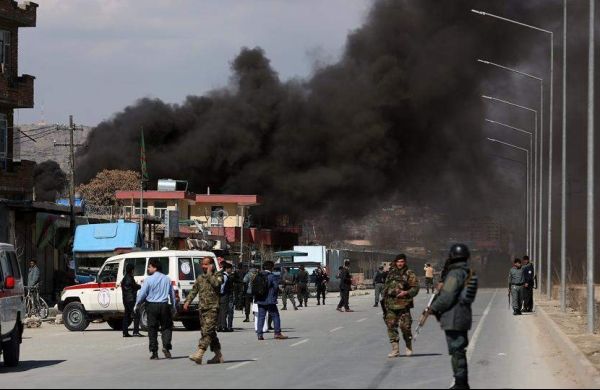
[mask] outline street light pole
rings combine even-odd
[[[562,175],[561,176],[561,254],[560,277],[560,306],[562,312],[566,312],[566,236],[567,214],[567,193],[566,189],[567,181],[567,136],[566,113],[567,63],[567,0],[563,0],[563,47],[562,102],[562,141],[561,164]]]
[[[548,248],[551,248],[552,220],[552,176],[553,164],[552,160],[553,156],[553,101],[554,71],[554,36],[552,31],[504,17],[486,12],[472,9],[471,12],[484,16],[488,16],[502,21],[507,22],[531,29],[548,34],[550,37],[550,102],[549,135],[549,169],[548,175],[549,179],[548,188],[549,188],[548,195]],[[547,282],[546,291],[549,298],[551,295],[551,273],[552,251],[548,249],[547,258]],[[542,249],[542,233],[543,215],[540,211],[539,219],[540,231],[540,235],[538,251],[539,258],[541,265]],[[541,131],[541,141],[542,149],[540,154],[543,158],[543,131]],[[543,191],[540,194],[540,208],[543,208]],[[540,173],[543,173],[543,162],[540,167]],[[540,177],[541,187],[543,184],[543,178]],[[541,268],[539,274],[541,282]]]
[[[587,332],[593,335],[595,326],[594,267],[594,206],[594,154],[595,150],[594,145],[594,72],[595,61],[594,57],[595,41],[595,0],[589,0],[589,32],[588,65],[588,143],[587,147],[588,151],[587,166],[587,279]]]
[[[532,184],[531,182],[529,168],[527,174],[527,253],[529,253],[530,248],[531,232],[530,228],[531,216],[531,207],[530,203],[531,199],[531,188]],[[485,121],[489,123],[507,128],[525,134],[529,135],[529,150],[533,152],[533,139],[534,133],[520,128],[519,128],[500,122],[492,120],[486,118]],[[531,162],[528,160],[528,164]]]
[[[533,197],[533,205],[532,234],[532,244],[530,247],[535,253],[536,234],[533,234],[533,225],[537,224],[537,219],[538,201],[537,203],[538,189],[537,181],[538,173],[538,159],[541,165],[543,156],[538,151],[538,135],[536,130],[534,135],[535,141],[534,139],[535,146],[532,157],[534,161],[533,178],[534,182]],[[540,90],[540,103],[539,107],[540,129],[543,129],[543,122],[544,104],[543,99],[544,93],[543,88],[544,82],[543,78],[506,66],[488,60],[478,59],[477,61],[486,65],[492,66],[527,77],[536,81],[539,82]],[[537,258],[533,252],[533,259],[537,262]],[[540,182],[540,192],[542,191],[541,180]],[[532,255],[532,252],[527,254]],[[540,146],[541,151],[542,146]]]

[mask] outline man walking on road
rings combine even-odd
[[[162,352],[167,359],[171,358],[171,346],[173,324],[172,317],[174,312],[176,312],[176,300],[175,293],[170,278],[162,273],[162,266],[158,259],[154,258],[149,260],[147,271],[150,276],[146,278],[141,289],[138,294],[136,304],[137,308],[146,301],[146,309],[148,326],[149,346],[151,354],[150,360],[158,360],[158,332],[160,327],[162,342]]]
[[[300,269],[296,276],[297,295],[299,303],[299,307],[307,307],[307,304],[309,296],[308,288],[309,278],[309,274],[305,269],[304,265],[300,265]]]
[[[374,284],[375,302],[373,307],[378,307],[380,301],[381,295],[383,291],[385,282],[387,275],[386,271],[385,273],[384,271],[384,267],[380,266],[374,278]]]
[[[394,358],[400,356],[399,345],[399,336],[398,327],[400,327],[406,347],[406,356],[412,356],[412,319],[410,309],[414,308],[413,299],[419,292],[419,282],[415,273],[408,268],[405,254],[399,254],[395,259],[387,276],[383,292],[385,309],[384,319],[388,330],[388,334],[392,347],[392,351],[387,357]]]
[[[430,288],[432,295],[434,292],[434,286],[433,288],[434,282],[434,270],[430,263],[427,263],[424,269],[425,273],[425,277],[427,294],[429,294]]]
[[[230,263],[223,263],[223,282],[221,286],[220,297],[219,322],[218,332],[233,332],[234,300],[234,281],[233,268]]]
[[[280,317],[277,305],[277,301],[279,289],[279,277],[273,273],[274,267],[274,261],[265,261],[263,265],[264,270],[263,270],[262,274],[255,279],[255,284],[258,281],[264,281],[264,289],[265,295],[263,296],[256,295],[258,291],[253,291],[259,312],[258,313],[257,335],[259,341],[264,340],[263,333],[264,324],[268,313],[272,319],[274,324],[275,340],[284,340],[289,338],[282,334]]]
[[[321,305],[321,298],[322,300],[322,304],[325,305],[326,296],[327,288],[327,284],[329,281],[329,277],[320,265],[314,272],[315,277],[315,281],[317,293],[317,305]]]
[[[535,281],[535,273],[533,264],[530,261],[528,256],[523,256],[523,268],[525,283],[523,287],[523,312],[533,312],[533,292]]]
[[[245,286],[245,295],[244,304],[245,318],[243,322],[250,322],[249,317],[251,311],[253,302],[252,287],[252,282],[257,273],[256,269],[252,268],[244,275],[243,282]]]
[[[336,311],[342,312],[342,308],[344,308],[346,312],[353,312],[349,306],[349,299],[352,283],[352,276],[349,270],[350,264],[350,260],[346,259],[343,267],[340,267],[337,277],[340,281],[340,296],[341,298]]]
[[[471,328],[472,322],[472,311],[471,306],[475,299],[477,291],[477,278],[469,268],[468,261],[470,254],[468,248],[462,244],[457,244],[451,247],[447,271],[439,295],[431,305],[430,312],[436,316],[445,332],[449,351],[452,358],[452,365],[455,381],[453,389],[469,389],[468,378],[468,370],[466,350],[468,343],[468,332]]]
[[[205,353],[209,348],[216,354],[210,361],[209,359],[208,364],[215,364],[224,363],[220,342],[217,335],[218,311],[219,313],[221,287],[223,283],[223,274],[214,271],[214,262],[211,257],[207,257],[202,260],[202,266],[203,274],[198,277],[190,293],[186,299],[183,307],[184,311],[188,311],[190,305],[198,294],[199,296],[199,311],[201,327],[201,337],[198,344],[198,348],[196,352],[188,357],[198,364],[202,364],[202,360]]]
[[[522,267],[521,259],[516,258],[513,263],[513,266],[510,270],[508,277],[509,292],[512,301],[513,315],[522,315],[521,309],[523,304],[523,288],[525,284],[525,275],[524,270]]]
[[[298,310],[294,296],[295,290],[295,277],[289,272],[289,268],[284,268],[283,270],[282,277],[281,281],[283,294],[282,295],[282,301],[283,305],[282,310],[287,310],[287,302],[289,298],[293,306],[294,310]]]
[[[135,267],[134,264],[127,264],[126,269],[126,273],[121,284],[123,305],[125,309],[125,313],[122,325],[123,337],[144,337],[139,332],[139,328],[140,320],[139,311],[133,309],[135,308],[137,291],[141,289],[141,286],[137,284],[134,278],[134,271]],[[134,329],[133,336],[129,334],[128,329],[133,317]]]

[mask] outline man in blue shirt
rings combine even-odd
[[[158,360],[158,331],[160,327],[163,348],[162,351],[166,358],[170,360],[172,345],[171,346],[173,323],[172,317],[176,310],[176,302],[175,293],[170,278],[162,273],[162,266],[158,259],[153,258],[149,260],[147,271],[150,276],[146,278],[137,296],[136,306],[140,306],[145,301],[148,325],[149,347],[151,354],[150,360]]]
[[[264,340],[263,333],[263,329],[267,314],[273,319],[275,334],[274,338],[277,340],[284,340],[289,338],[281,333],[281,326],[280,317],[277,304],[280,276],[273,273],[274,267],[274,262],[270,261],[265,261],[263,265],[263,274],[266,280],[267,294],[263,297],[254,297],[259,309],[258,315],[257,336],[260,341]]]

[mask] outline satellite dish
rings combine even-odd
[[[219,209],[216,214],[217,214],[217,218],[221,221],[222,221],[228,217],[230,217],[229,216],[228,212],[224,209]]]

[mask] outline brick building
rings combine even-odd
[[[36,23],[37,4],[29,2],[19,4],[15,1],[9,0],[0,0],[0,199],[21,200],[28,200],[33,198],[33,170],[35,163],[27,161],[14,162],[14,109],[33,108],[34,94],[34,77],[29,75],[19,75],[18,68],[18,36],[19,28],[26,27],[34,27]]]

